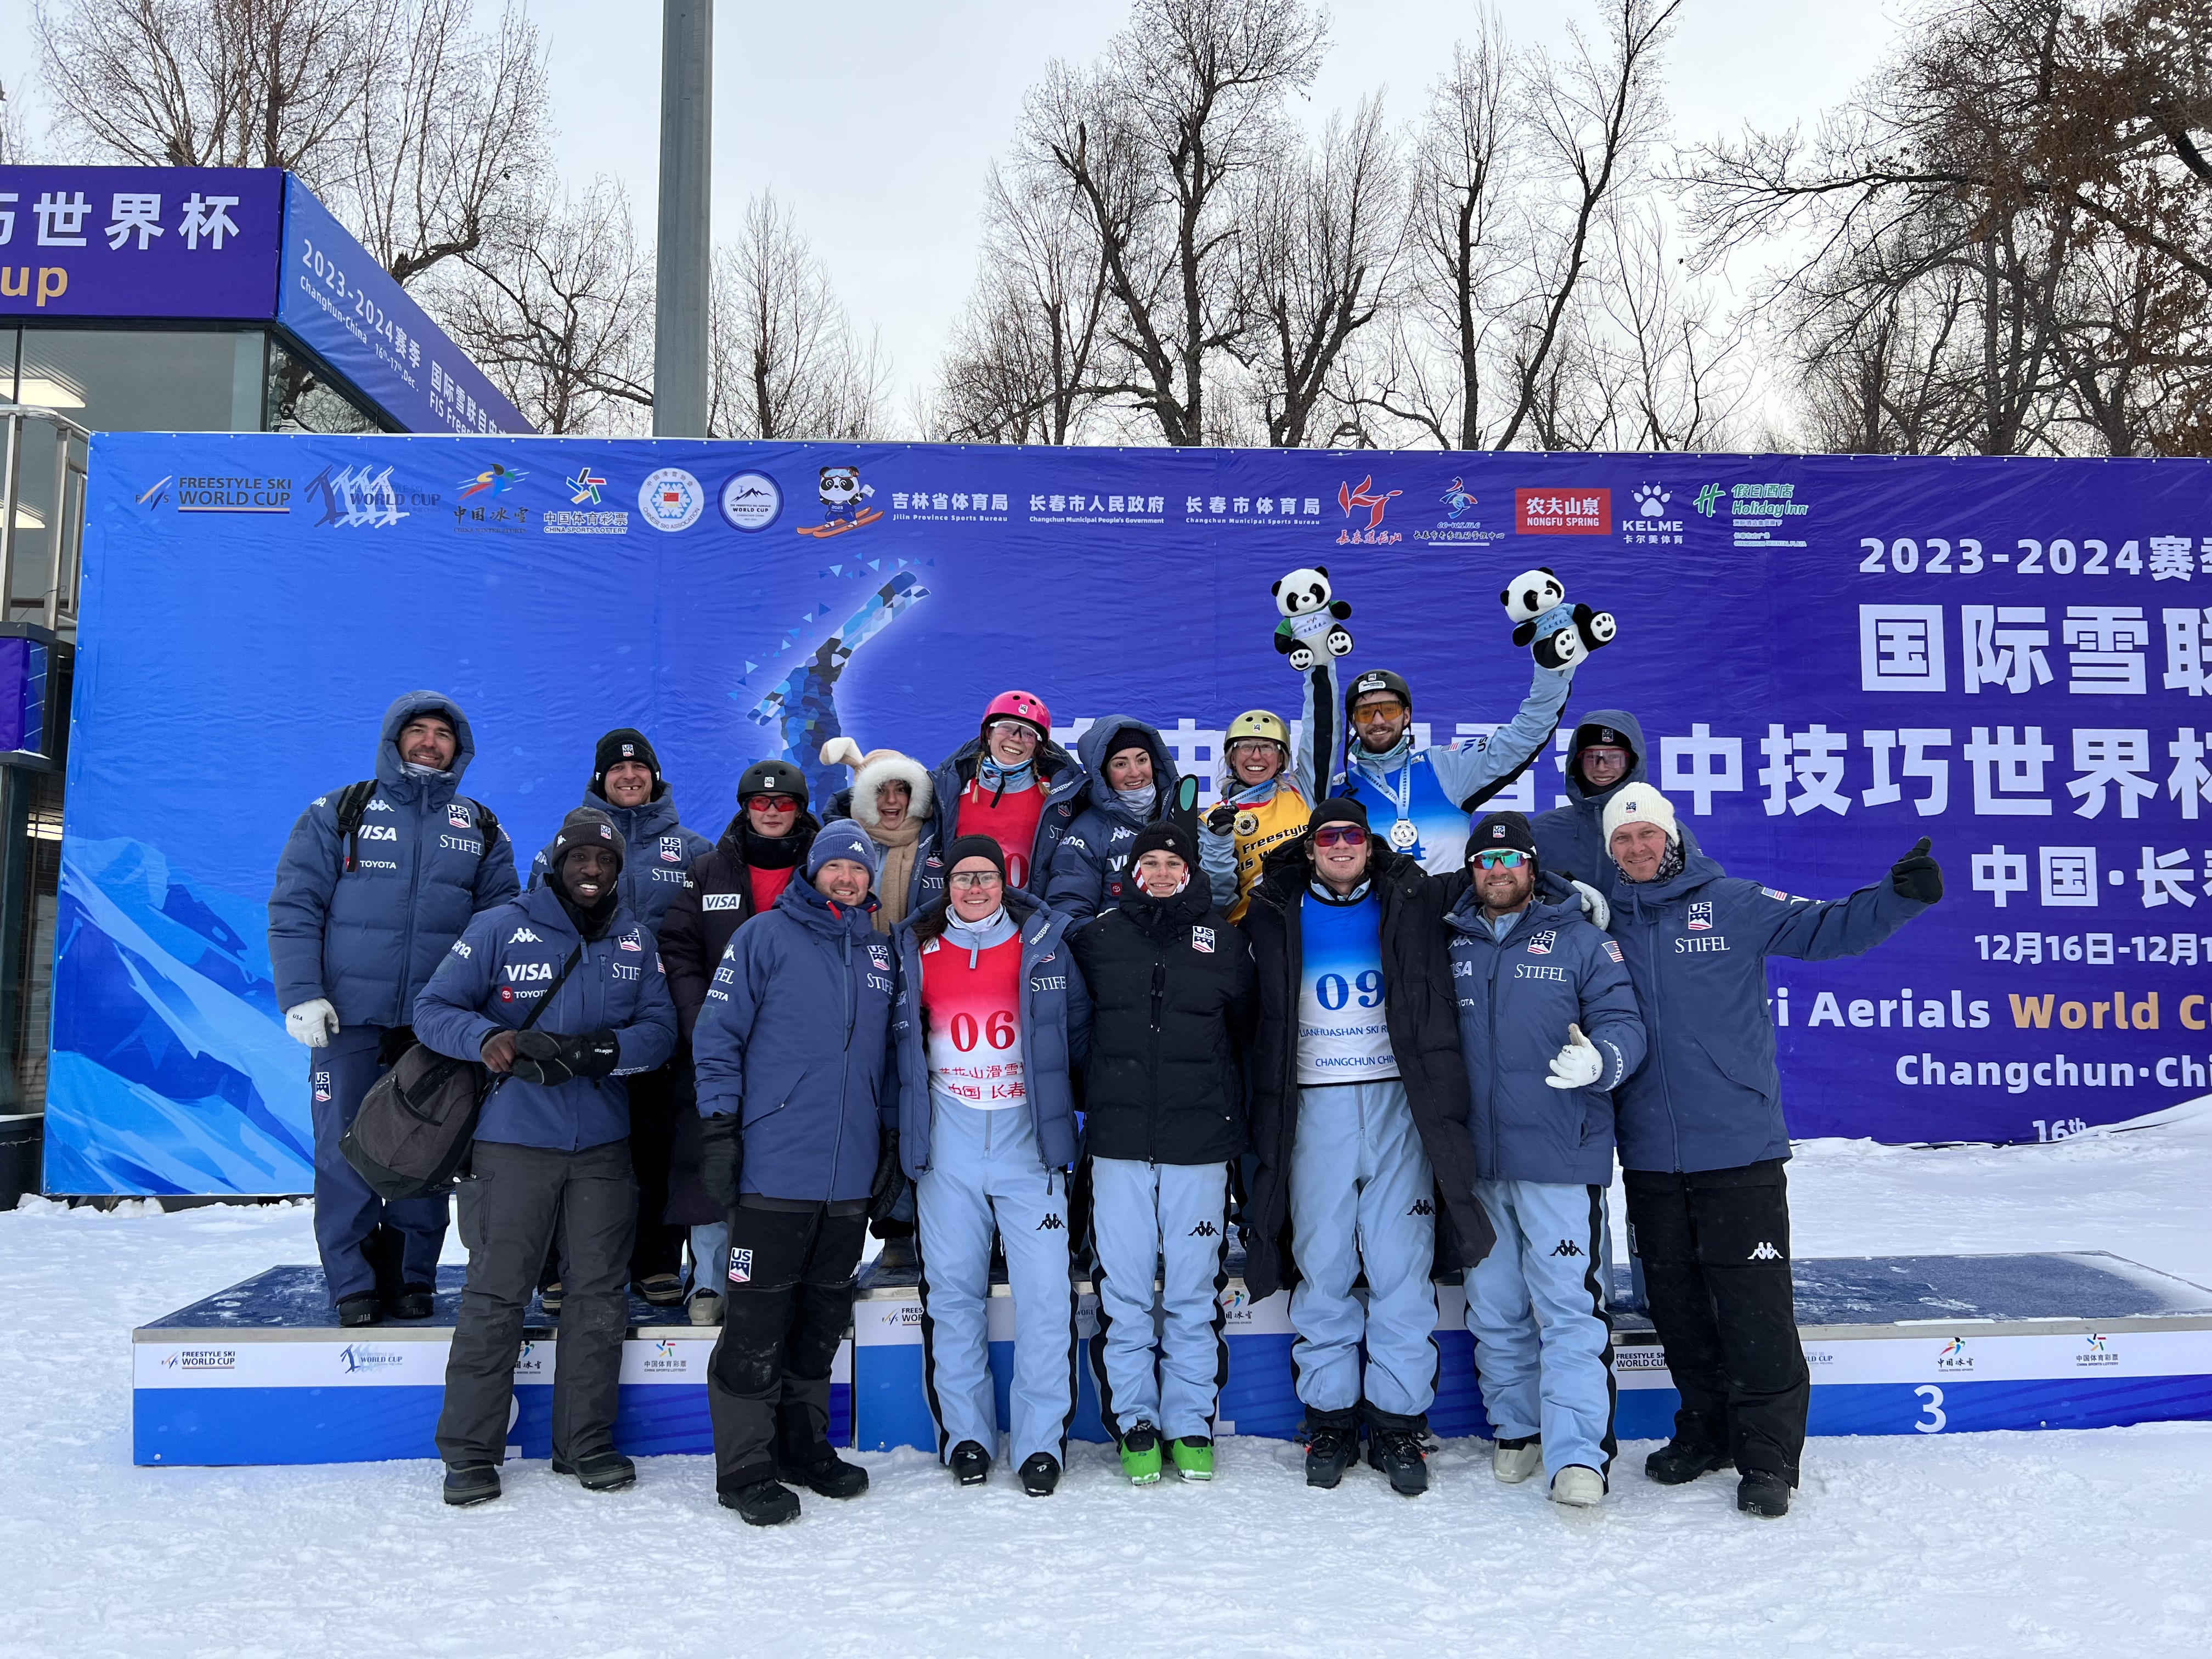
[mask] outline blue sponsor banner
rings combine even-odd
[[[1529,681],[1498,596],[1516,573],[1551,566],[1573,600],[1613,611],[1620,635],[1582,667],[1557,744],[1496,804],[1538,811],[1559,803],[1566,733],[1582,712],[1625,707],[1643,720],[1654,774],[1721,862],[1787,896],[1836,897],[1877,878],[1923,834],[1946,867],[1947,901],[1870,957],[1771,967],[1787,1109],[1796,1134],[2032,1142],[2136,1117],[2204,1092],[2212,1054],[2212,471],[2199,462],[1025,449],[623,441],[106,434],[95,440],[64,867],[48,1144],[52,1191],[299,1192],[309,1185],[306,1055],[284,1037],[269,976],[264,907],[279,848],[309,799],[370,772],[379,715],[399,690],[438,687],[468,710],[479,749],[465,789],[496,810],[526,858],[583,792],[595,738],[620,724],[647,730],[690,826],[717,835],[746,763],[787,755],[826,793],[846,779],[817,754],[837,733],[937,762],[973,735],[987,700],[1014,685],[1042,696],[1062,736],[1112,713],[1148,719],[1210,786],[1227,721],[1255,705],[1296,716],[1302,683],[1274,647],[1271,583],[1293,568],[1325,564],[1356,643],[1345,668],[1393,667],[1412,682],[1420,741],[1465,741],[1510,718]],[[167,477],[247,481],[228,511],[223,491],[155,490]]]
[[[0,315],[49,322],[77,318],[255,319],[273,315],[286,175],[276,169],[40,166],[0,166]]]
[[[410,432],[494,434],[530,432],[531,424],[298,179],[288,174],[284,179],[284,241],[276,294],[276,318],[280,324]]]

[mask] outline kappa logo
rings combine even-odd
[[[732,1248],[730,1252],[730,1261],[727,1276],[730,1282],[740,1284],[750,1283],[755,1251],[749,1248]]]
[[[517,929],[506,942],[509,945],[526,943],[542,943],[541,937],[525,926]]]
[[[1580,1257],[1584,1254],[1572,1240],[1561,1239],[1549,1254],[1553,1257]]]
[[[1193,927],[1191,933],[1191,948],[1196,952],[1210,954],[1214,953],[1216,949],[1215,933],[1212,928],[1201,926]]]
[[[1422,1198],[1415,1200],[1407,1213],[1410,1216],[1433,1216],[1435,1212],[1432,1200],[1427,1198]]]
[[[1708,931],[1712,926],[1712,903],[1709,901],[1698,901],[1690,902],[1688,908],[1687,927],[1691,932]]]
[[[682,861],[682,857],[684,843],[680,836],[663,836],[660,841],[659,857],[663,862],[675,863]]]
[[[1066,1231],[1066,1221],[1058,1212],[1048,1212],[1037,1224],[1036,1231]]]
[[[1542,956],[1550,954],[1556,939],[1556,930],[1547,929],[1532,935],[1527,945],[1528,954]]]
[[[1212,1220],[1200,1220],[1190,1231],[1188,1237],[1219,1237],[1218,1230]]]
[[[1778,1261],[1784,1259],[1782,1253],[1769,1242],[1761,1241],[1746,1258],[1751,1261]]]
[[[380,796],[373,796],[364,810],[368,811],[390,813],[395,810]]]

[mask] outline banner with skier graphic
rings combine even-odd
[[[1249,708],[1297,716],[1300,690],[1270,586],[1293,569],[1326,573],[1315,639],[1349,635],[1343,669],[1392,668],[1412,684],[1417,742],[1455,742],[1510,718],[1532,661],[1499,598],[1514,575],[1548,566],[1565,605],[1611,613],[1619,631],[1583,661],[1554,750],[1493,803],[1534,813],[1559,803],[1566,736],[1581,711],[1617,706],[1642,719],[1655,779],[1729,872],[1820,898],[1875,880],[1923,834],[1946,869],[1946,902],[1872,956],[1835,963],[1772,963],[1773,1009],[1793,1133],[1909,1140],[2039,1140],[2145,1115],[2208,1091],[2212,1015],[2212,470],[2191,461],[1116,450],[446,438],[102,434],[94,443],[56,969],[46,1183],[59,1193],[285,1193],[311,1185],[307,1063],[273,1004],[264,908],[279,847],[309,799],[369,773],[380,711],[402,690],[434,687],[467,711],[479,748],[464,789],[495,809],[526,860],[584,793],[595,738],[628,724],[651,735],[688,825],[715,836],[748,762],[785,755],[826,795],[847,780],[817,755],[834,734],[938,761],[969,737],[991,696],[1016,685],[1044,697],[1062,738],[1115,714],[1152,721],[1211,793],[1223,728]]]

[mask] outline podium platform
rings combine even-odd
[[[1793,1264],[1801,1334],[1814,1382],[1809,1428],[1816,1436],[2084,1428],[2212,1417],[2212,1291],[2103,1252],[2008,1255],[1808,1259]],[[433,1320],[341,1331],[328,1309],[319,1268],[281,1266],[134,1331],[134,1456],[143,1465],[329,1462],[434,1456],[433,1436],[462,1269],[443,1268]],[[937,1443],[924,1390],[920,1296],[913,1281],[866,1269],[862,1273],[852,1334],[839,1353],[832,1393],[833,1439],[868,1450]],[[623,1360],[617,1443],[632,1455],[709,1451],[704,1370],[716,1334],[635,1300]],[[1287,1437],[1302,1415],[1292,1386],[1287,1295],[1254,1304],[1235,1277],[1222,1295],[1231,1356],[1218,1432]],[[1623,1310],[1614,1314],[1619,1436],[1624,1439],[1665,1437],[1678,1402],[1648,1319]],[[1438,1285],[1439,1389],[1430,1425],[1440,1437],[1488,1435],[1457,1285]],[[550,1386],[558,1343],[534,1306],[518,1361],[510,1455],[549,1455]],[[1096,1297],[1078,1282],[1077,1322],[1084,1343],[1074,1437],[1103,1440],[1086,1343],[1096,1329]],[[1012,1304],[1002,1283],[994,1288],[989,1327],[1003,1423],[1012,1357]]]

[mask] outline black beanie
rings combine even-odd
[[[1533,866],[1535,858],[1536,848],[1529,820],[1519,811],[1505,811],[1487,814],[1474,826],[1464,851],[1464,860],[1471,866],[1478,853],[1495,848],[1516,849],[1528,854]]]
[[[757,762],[744,772],[737,792],[740,804],[760,793],[787,795],[795,799],[803,811],[810,805],[810,793],[805,775],[795,766],[786,761],[770,758]]]
[[[1325,799],[1312,809],[1309,820],[1309,832],[1327,823],[1342,822],[1356,823],[1364,830],[1370,828],[1367,812],[1364,804],[1356,799],[1339,796]]]
[[[1134,726],[1125,726],[1117,730],[1103,752],[1106,759],[1109,761],[1115,754],[1129,750],[1141,750],[1150,759],[1153,752],[1152,739],[1146,732]]]
[[[623,839],[607,814],[598,808],[580,806],[568,811],[547,854],[548,866],[556,874],[567,857],[580,847],[588,845],[599,847],[614,855],[618,872],[623,862],[625,851]]]
[[[615,766],[628,761],[644,764],[653,773],[654,793],[657,796],[663,782],[656,753],[646,735],[634,728],[617,728],[604,735],[595,748],[591,791],[604,796],[605,774]]]
[[[956,837],[944,850],[943,861],[948,881],[951,873],[963,860],[973,857],[985,858],[998,870],[1003,883],[1007,875],[1004,850],[995,838],[983,835],[965,835]]]
[[[1180,823],[1172,819],[1161,819],[1146,825],[1138,832],[1132,844],[1128,862],[1133,870],[1139,859],[1150,851],[1164,850],[1171,852],[1194,871],[1200,866],[1198,853],[1188,833]]]

